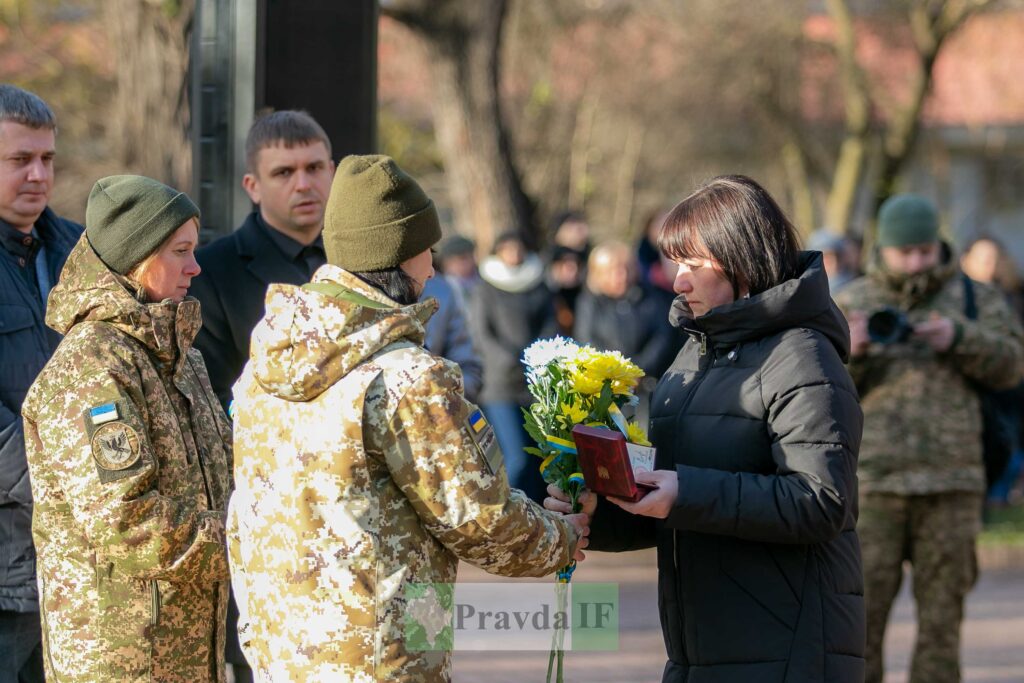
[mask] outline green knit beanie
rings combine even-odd
[[[878,213],[877,240],[879,247],[901,247],[911,245],[931,243],[937,241],[939,233],[939,223],[937,211],[933,203],[926,198],[911,194],[900,194],[888,198],[881,206]]]
[[[392,158],[381,155],[351,156],[342,159],[337,168],[325,213],[323,240],[328,262],[351,272],[374,271],[394,267],[428,249],[441,239],[441,228],[434,204],[415,181],[397,166]]]
[[[188,219],[199,217],[200,211],[187,195],[150,178],[130,175],[104,177],[96,182],[89,196],[86,211],[86,234],[90,245],[103,262],[115,272],[124,275],[153,252]]]

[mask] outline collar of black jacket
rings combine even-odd
[[[16,257],[24,259],[24,263],[32,263],[42,244],[37,232],[34,227],[29,233],[22,232],[4,220],[0,219],[0,242],[5,250]]]
[[[260,228],[289,261],[297,261],[308,249],[319,249],[320,253],[324,251],[322,235],[318,235],[316,239],[309,245],[305,245],[295,240],[269,225],[260,213],[256,212],[255,217],[256,223]]]

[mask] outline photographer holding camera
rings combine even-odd
[[[903,561],[911,562],[919,630],[910,673],[910,683],[960,681],[959,636],[965,597],[976,579],[975,538],[980,529],[985,480],[982,459],[982,420],[977,388],[1006,389],[1020,382],[1024,356],[1020,323],[997,291],[983,284],[966,282],[948,245],[940,239],[937,210],[928,199],[908,194],[892,196],[879,209],[876,247],[867,273],[837,295],[836,300],[848,318],[851,336],[850,372],[860,394],[865,420],[859,461],[860,505],[858,528],[862,548],[867,614],[866,683],[882,682],[882,647],[887,617],[902,580]]]

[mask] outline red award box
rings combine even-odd
[[[577,450],[578,460],[587,488],[601,495],[610,496],[635,502],[644,496],[652,487],[635,482],[625,437],[622,433],[616,430],[576,425],[572,431]]]

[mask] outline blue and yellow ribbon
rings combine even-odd
[[[540,466],[540,470],[542,475],[548,467],[555,462],[560,458],[562,454],[561,452],[557,452],[549,455],[543,460]]]
[[[576,454],[577,452],[574,442],[561,438],[548,435],[546,438],[548,444],[559,451],[567,453]]]
[[[612,421],[622,434],[628,438],[627,420],[622,413],[617,404],[613,403],[608,407],[608,414]]]

